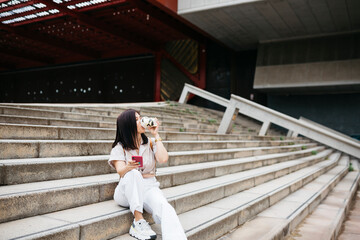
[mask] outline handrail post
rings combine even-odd
[[[293,133],[293,131],[292,130],[288,130],[286,138],[287,137],[291,137]]]
[[[272,123],[292,131],[288,131],[288,136],[296,137],[298,135],[304,136],[353,156],[358,159],[360,155],[360,143],[345,136],[343,136],[336,131],[332,130],[318,124],[313,124],[308,121],[300,120],[294,118],[276,111],[260,105],[251,101],[232,94],[230,101],[211,93],[188,84],[185,85],[181,98],[178,102],[185,103],[186,101],[186,96],[190,93],[196,94],[196,95],[225,107],[226,109],[219,127],[217,133],[224,134],[230,131],[232,121],[235,121],[237,113],[240,113],[262,122],[263,124],[259,133],[260,136],[264,136]]]
[[[295,137],[293,138],[298,137],[298,133],[294,131],[291,136],[291,137]]]
[[[287,137],[293,137],[293,138],[298,136],[298,133],[294,131],[290,130],[289,130],[287,134]]]
[[[178,102],[182,104],[185,104],[187,102],[189,93],[189,89],[186,85],[185,83],[185,85],[182,92]]]
[[[230,100],[230,101],[223,116],[223,117],[217,132],[219,134],[225,134],[230,132],[231,130],[231,124],[235,121],[238,114],[238,109],[234,106],[236,106],[235,102],[232,100]]]
[[[264,122],[263,122],[262,126],[259,132],[259,136],[265,136],[270,126],[271,122],[270,121],[266,121]]]

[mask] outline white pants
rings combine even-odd
[[[143,178],[140,172],[136,170],[132,170],[125,174],[125,175],[120,181],[114,192],[114,200],[120,205],[124,207],[129,207],[131,212],[134,214],[135,210],[139,212],[143,213],[143,209],[152,215],[156,224],[161,224],[162,238],[164,240],[180,240],[187,239],[181,224],[173,207],[168,202],[159,188],[159,184],[155,177],[149,178]]]

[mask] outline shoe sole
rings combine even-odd
[[[132,225],[129,232],[130,236],[131,236],[137,239],[142,240],[151,240],[156,239],[156,236],[144,236],[137,232],[133,227]]]

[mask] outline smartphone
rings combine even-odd
[[[139,167],[143,167],[143,157],[141,156],[132,156],[132,160],[139,163],[140,164]]]

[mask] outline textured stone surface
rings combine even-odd
[[[158,179],[169,202],[179,214],[180,219],[190,239],[215,239],[225,234],[269,207],[273,199],[285,197],[291,191],[282,189],[291,189],[302,183],[302,179],[308,175],[316,175],[326,164],[316,167],[307,167],[331,153],[306,140],[295,139],[291,140],[274,140],[272,136],[259,137],[250,135],[245,127],[239,128],[240,134],[234,135],[221,135],[197,132],[213,131],[218,126],[206,123],[198,124],[195,115],[190,118],[185,114],[179,116],[173,113],[179,110],[165,110],[157,115],[155,111],[142,111],[150,116],[158,116],[164,124],[160,134],[170,153],[170,167],[165,164],[158,164]],[[20,237],[24,234],[33,234],[40,239],[72,239],[72,237],[84,239],[128,239],[127,233],[133,218],[128,209],[118,206],[112,199],[114,189],[119,180],[118,176],[107,164],[108,152],[115,133],[113,122],[121,110],[88,109],[81,107],[68,108],[60,117],[74,120],[68,120],[49,118],[47,124],[70,124],[65,127],[35,126],[45,131],[55,129],[58,135],[54,137],[46,137],[44,141],[38,141],[40,158],[32,159],[9,159],[0,161],[1,184],[21,183],[13,186],[1,186],[1,205],[0,213],[3,218],[26,218],[14,221],[32,227],[26,232],[17,231],[17,225],[11,225],[15,232],[12,237]],[[33,226],[29,224],[37,220],[40,213],[42,218],[51,219],[48,225]],[[314,159],[308,158],[312,148],[320,152]],[[186,123],[186,132],[180,132],[176,129]],[[97,122],[96,128],[84,127],[80,124],[93,124]],[[146,213],[145,218],[153,224],[151,216]],[[59,152],[59,157],[48,157],[55,152]],[[77,155],[92,155],[103,154],[96,156],[85,156],[73,157]],[[44,109],[39,115],[51,112]],[[300,150],[303,145],[309,146],[306,150]],[[251,156],[235,158],[238,153],[242,156]],[[97,128],[107,126],[113,129]],[[24,134],[24,139],[32,136]],[[65,228],[60,223],[67,223]],[[181,140],[185,142],[168,142]],[[37,117],[42,120],[48,117]],[[68,154],[72,157],[61,157]],[[18,129],[29,127],[24,125]],[[55,111],[57,106],[51,106]],[[23,136],[18,132],[18,138]],[[27,143],[19,141],[18,144]]]

